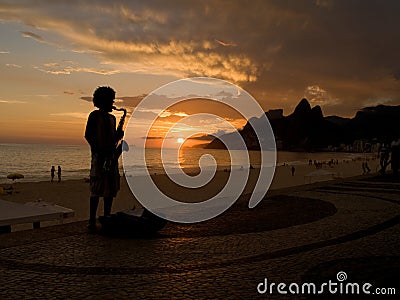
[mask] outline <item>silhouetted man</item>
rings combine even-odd
[[[90,203],[90,208],[89,229],[96,229],[96,217],[99,200],[99,196],[104,198],[104,215],[107,216],[111,214],[112,202],[120,187],[120,177],[118,169],[118,155],[116,155],[116,145],[123,136],[123,131],[117,132],[116,127],[116,118],[111,113],[115,97],[115,91],[109,87],[102,86],[97,88],[93,95],[93,102],[95,107],[100,108],[90,113],[86,126],[85,137],[89,144],[91,149],[90,192],[91,190]]]
[[[55,174],[55,168],[56,167],[52,166],[50,172],[51,170],[51,182],[55,181],[54,180]]]
[[[62,171],[60,166],[58,166],[57,174],[58,176],[58,182],[61,182],[61,177]]]
[[[394,175],[397,176],[399,171],[400,165],[400,138],[396,140],[398,141],[393,141],[391,145],[392,152],[391,157],[391,168],[393,172]]]
[[[380,152],[380,165],[381,167],[380,172],[383,176],[385,174],[387,166],[389,165],[390,147],[389,143],[384,142],[381,147]]]

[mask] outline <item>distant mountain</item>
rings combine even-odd
[[[346,118],[338,116],[328,116],[324,118],[326,120],[337,125],[341,126],[345,126],[350,120],[350,118]]]
[[[266,115],[273,129],[278,149],[293,151],[313,151],[324,150],[329,146],[337,146],[340,144],[350,144],[359,139],[373,140],[374,139],[381,140],[388,139],[392,140],[400,135],[400,106],[389,106],[379,105],[375,107],[367,107],[358,112],[354,118],[350,119],[337,116],[332,116],[324,117],[320,106],[311,107],[310,103],[304,97],[296,107],[293,113],[287,116],[283,116],[283,109],[266,111]],[[239,132],[249,150],[259,150],[259,145],[255,133],[249,122]],[[211,149],[218,149],[225,148],[220,139],[215,139],[205,147]],[[229,134],[222,137],[229,138]]]
[[[312,108],[308,101],[304,97],[296,107],[293,113],[283,118],[276,120],[270,120],[276,139],[280,140],[280,148],[287,150],[293,150],[297,151],[306,150],[310,151],[316,149],[325,147],[330,144],[334,144],[338,143],[343,132],[342,128],[339,125],[329,121],[324,118],[320,106],[316,106]]]
[[[375,138],[381,140],[393,140],[400,137],[400,106],[391,106],[379,105],[374,107],[367,107],[357,112],[355,117],[348,122],[345,126],[347,140],[364,139],[370,140]]]

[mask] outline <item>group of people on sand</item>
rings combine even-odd
[[[332,159],[327,162],[323,162],[315,160],[313,162],[310,158],[309,163],[309,165],[314,165],[316,169],[322,169],[323,165],[325,164],[329,166],[329,167],[333,167],[334,165],[338,165],[339,163],[337,159]]]
[[[50,171],[51,175],[51,182],[55,181],[54,180],[55,174],[56,169],[55,171],[55,166],[52,166]],[[58,166],[57,170],[58,182],[61,182],[61,173],[62,171],[60,166]]]
[[[323,165],[325,164],[329,166],[329,167],[333,167],[333,165],[338,165],[339,163],[337,159],[330,159],[332,160],[322,162],[320,161],[309,159],[308,164],[309,166],[313,166],[313,164],[316,168],[317,169],[322,169]],[[292,165],[290,169],[291,175],[294,176],[295,176],[296,169],[295,166]],[[284,163],[283,162],[283,166],[285,166],[288,164]]]

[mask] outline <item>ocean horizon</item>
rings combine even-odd
[[[50,170],[52,166],[62,166],[62,180],[80,179],[88,178],[90,169],[90,148],[86,145],[62,145],[40,144],[20,144],[2,143],[0,147],[0,183],[9,183],[13,181],[7,178],[7,174],[18,173],[25,175],[23,179],[18,179],[17,182],[33,182],[50,180]],[[232,151],[233,155],[237,155],[239,163],[232,167],[227,150],[211,149],[187,148],[181,149],[178,160],[176,156],[176,149],[165,149],[163,164],[159,155],[160,149],[146,149],[148,173],[153,174],[161,174],[165,173],[163,165],[172,169],[179,168],[187,170],[199,168],[199,158],[205,154],[209,154],[215,159],[205,156],[202,160],[202,167],[210,167],[217,161],[217,169],[250,167],[244,163],[240,163],[241,158],[248,154],[252,166],[256,167],[260,166],[260,159],[257,151],[236,150]],[[346,160],[355,160],[364,157],[364,153],[328,152],[297,152],[277,151],[277,165],[294,165],[307,164],[309,159],[324,162],[332,159],[340,161]],[[127,170],[134,167],[136,175],[145,174],[146,170],[140,163],[139,159],[142,149],[130,147],[129,155],[123,154],[124,163]],[[120,160],[121,175],[123,171],[121,159]]]

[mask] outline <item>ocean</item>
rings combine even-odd
[[[7,179],[7,175],[13,173],[20,173],[24,175],[24,179],[18,179],[17,182],[30,182],[50,180],[50,168],[54,165],[56,169],[59,164],[62,169],[62,179],[79,179],[88,178],[90,167],[90,150],[88,146],[84,145],[51,145],[29,144],[0,144],[0,183],[11,183],[11,179]],[[180,151],[178,159],[176,156],[176,151],[170,149],[166,149],[164,155],[163,163],[162,163],[159,149],[146,149],[147,167],[150,174],[159,173],[165,173],[163,164],[171,168],[198,169],[199,159],[202,155],[209,154],[215,159],[206,155],[202,161],[202,166],[207,167],[214,164],[214,159],[216,160],[218,169],[228,168],[231,164],[228,152],[223,150],[210,150],[190,148],[185,148]],[[338,159],[339,161],[355,159],[364,155],[359,153],[342,153],[324,152],[314,153],[292,152],[284,152],[280,151],[277,155],[277,165],[288,164],[292,165],[307,164],[309,159],[320,161],[328,161],[332,159]],[[128,155],[124,154],[124,166],[128,169],[133,168],[138,175],[145,173],[145,168],[140,164],[139,159],[141,152],[138,148],[131,147]],[[241,163],[242,156],[247,155],[247,151],[236,150],[232,152],[237,158],[237,164],[231,167],[234,168],[246,167],[245,160]],[[259,153],[256,151],[249,151],[250,163],[256,167],[260,165]],[[120,163],[121,169],[122,175],[122,163]]]

